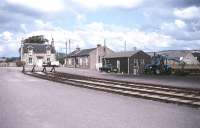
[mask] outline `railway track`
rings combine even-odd
[[[84,76],[65,73],[57,72],[52,73],[48,72],[44,73],[45,72],[25,72],[25,74],[44,79],[58,82],[71,85],[88,88],[105,91],[125,95],[147,99],[159,101],[161,102],[172,103],[180,105],[186,105],[191,107],[200,108],[200,90],[184,88],[175,87],[167,86],[162,86],[150,84],[145,84],[129,82],[123,81],[106,79],[89,77]]]

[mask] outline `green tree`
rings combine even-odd
[[[28,38],[23,40],[24,43],[33,43],[44,44],[45,42],[49,42],[48,39],[44,38],[44,36],[42,35],[38,35],[36,36],[32,36]]]

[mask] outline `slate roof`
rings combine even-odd
[[[49,44],[24,44],[23,49],[23,51],[24,53],[28,53],[28,48],[33,48],[33,52],[36,53],[46,53],[47,49],[50,48],[51,49],[51,53],[55,53],[56,51],[55,52],[55,47],[53,47]]]
[[[130,57],[137,53],[141,51],[142,50],[137,50],[135,51],[120,52],[116,52],[105,55],[104,59],[105,58],[123,58]]]
[[[90,52],[91,52],[97,48],[92,48],[90,49],[85,49],[78,51],[76,50],[67,55],[67,57],[78,57],[85,56],[89,56]]]

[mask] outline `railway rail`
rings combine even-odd
[[[66,73],[58,72],[24,72],[25,74],[36,77],[44,79],[62,83],[66,84],[71,85],[88,88],[99,90],[116,93],[119,94],[131,96],[140,98],[153,100],[162,102],[178,104],[179,105],[184,105],[197,108],[200,108],[200,90],[196,89],[165,86],[150,84],[146,84],[130,82],[117,80],[106,79],[100,78],[96,78],[78,75]]]

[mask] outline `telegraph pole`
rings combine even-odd
[[[23,44],[24,40],[22,37],[21,44],[20,54],[22,55],[20,55],[21,59],[22,62],[23,60]]]
[[[126,41],[125,39],[124,46],[124,50],[126,53]]]
[[[71,53],[71,42],[69,38],[69,53]]]
[[[67,57],[68,49],[68,42],[66,40],[66,55]]]
[[[106,39],[104,39],[104,57],[106,54]]]

